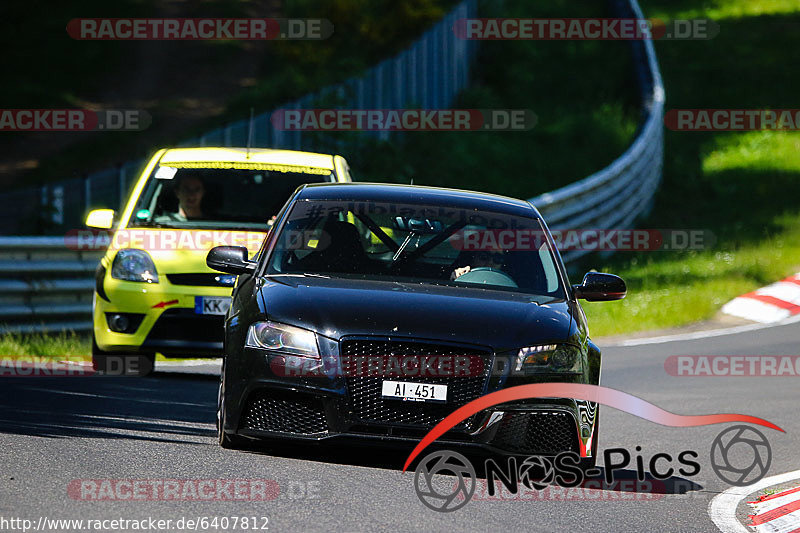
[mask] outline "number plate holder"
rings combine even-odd
[[[446,403],[447,399],[447,385],[413,382],[407,382],[388,380],[382,381],[382,398],[389,400],[393,400],[419,402]]]

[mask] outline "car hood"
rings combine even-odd
[[[490,290],[396,282],[332,279],[309,277],[271,277],[265,279],[260,289],[262,309],[269,319],[313,330],[322,335],[336,340],[346,335],[370,335],[437,340],[488,346],[498,351],[536,344],[564,341],[569,337],[574,324],[566,301],[539,296]]]

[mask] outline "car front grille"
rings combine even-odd
[[[413,341],[399,341],[379,339],[348,339],[341,342],[341,355],[350,357],[369,356],[479,356],[483,364],[483,375],[461,377],[457,376],[391,377],[350,376],[346,378],[351,415],[354,422],[373,424],[421,427],[432,427],[458,408],[483,395],[492,360],[491,352],[477,348]],[[448,386],[446,403],[414,402],[382,398],[382,383],[385,379],[407,382],[441,384]],[[471,417],[458,425],[456,429],[469,430],[473,422]]]
[[[577,427],[574,417],[565,412],[555,411],[534,411],[530,412],[507,412],[503,419],[491,444],[505,451],[525,454],[556,455],[562,452],[569,451],[578,452]]]
[[[252,394],[249,398],[244,411],[241,424],[242,429],[287,433],[309,436],[323,435],[329,432],[321,401],[313,398],[277,396],[265,391],[260,391]]]

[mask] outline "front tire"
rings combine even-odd
[[[218,442],[221,447],[225,449],[241,449],[246,443],[246,439],[233,434],[226,433],[224,429],[226,422],[226,410],[223,389],[223,384],[224,366],[220,380],[220,385],[218,391],[217,427],[218,438]]]

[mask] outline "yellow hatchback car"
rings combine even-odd
[[[232,148],[179,148],[161,150],[154,155],[142,172],[123,211],[119,216],[111,209],[98,209],[89,213],[86,222],[88,227],[111,230],[110,244],[97,269],[94,298],[92,357],[95,370],[103,372],[145,375],[153,369],[156,352],[168,357],[212,357],[222,355],[224,316],[229,307],[236,276],[222,274],[207,267],[206,254],[216,245],[245,245],[253,255],[257,251],[276,215],[297,187],[306,183],[351,181],[347,162],[341,156],[283,150]]]

